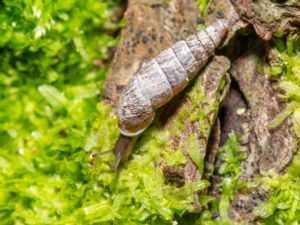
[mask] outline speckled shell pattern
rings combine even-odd
[[[170,47],[161,52],[154,58],[147,63],[143,65],[141,69],[134,75],[125,89],[121,97],[118,110],[119,128],[122,135],[131,137],[136,136],[143,132],[153,121],[155,114],[155,110],[162,106],[172,99],[172,97],[184,89],[206,63],[209,57],[213,55],[216,48],[220,44],[228,29],[228,24],[224,19],[219,19],[209,26],[204,30],[200,31],[195,35],[191,35],[185,40],[178,41]]]

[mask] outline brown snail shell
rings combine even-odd
[[[204,30],[200,31],[195,35],[189,36],[186,40],[182,40],[177,42],[157,55],[156,57],[144,65],[132,78],[122,94],[118,110],[119,128],[122,135],[129,137],[133,137],[138,135],[144,131],[153,121],[155,114],[155,110],[162,106],[172,99],[175,95],[185,88],[190,80],[192,80],[199,71],[206,63],[209,57],[213,55],[216,48],[220,44],[228,29],[228,23],[223,19],[219,19]]]

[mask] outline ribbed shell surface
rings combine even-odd
[[[152,106],[151,102],[145,94],[143,89],[142,89],[138,79],[132,79],[129,83],[127,87],[122,96],[122,100],[120,103],[118,110],[119,128],[122,134],[126,136],[134,136],[133,131],[141,131],[151,124],[155,114]]]
[[[119,126],[121,133],[126,136],[136,136],[145,130],[151,123],[154,117],[154,111],[158,108],[170,101],[173,96],[178,93],[187,86],[189,80],[193,79],[199,71],[206,63],[209,57],[214,54],[214,50],[220,43],[227,31],[228,25],[225,20],[220,19],[200,32],[174,44],[169,48],[161,52],[153,59],[144,65],[133,77],[125,89],[120,102],[118,110]]]
[[[136,75],[136,79],[138,79],[140,84],[140,88],[143,89],[146,96],[151,102],[153,109],[156,109],[163,105],[170,100],[173,96],[173,91],[171,85],[166,76],[160,65],[158,63],[155,58],[151,60],[151,61],[141,68],[140,72]]]
[[[173,94],[175,95],[185,88],[189,82],[187,72],[176,56],[174,51],[172,48],[168,48],[157,55],[156,60],[162,69],[168,80],[173,90]]]

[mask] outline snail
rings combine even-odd
[[[198,32],[197,34],[189,36],[186,40],[182,40],[175,43],[170,47],[161,52],[154,58],[142,66],[135,74],[129,82],[127,86],[124,90],[121,96],[118,108],[118,121],[119,129],[121,134],[113,150],[116,158],[112,168],[114,172],[121,161],[126,161],[137,138],[152,122],[154,118],[156,110],[168,102],[188,85],[189,81],[193,79],[199,71],[206,63],[209,57],[213,55],[215,50],[220,44],[229,27],[227,21],[223,19],[218,19],[204,30]]]

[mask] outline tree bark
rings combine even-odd
[[[241,144],[246,150],[246,157],[241,166],[241,181],[251,181],[265,172],[273,171],[278,173],[282,173],[292,158],[297,146],[297,139],[292,128],[291,122],[288,118],[281,126],[273,130],[268,129],[268,124],[285,107],[285,102],[277,97],[278,90],[273,89],[274,81],[270,80],[267,69],[268,61],[261,66],[260,62],[270,54],[269,44],[264,43],[260,40],[269,40],[273,33],[280,31],[292,33],[296,30],[296,24],[300,24],[300,9],[295,0],[282,4],[267,0],[256,1],[246,0],[212,0],[208,6],[206,19],[202,20],[199,15],[196,2],[188,0],[172,0],[168,1],[158,0],[130,0],[124,17],[127,21],[127,25],[122,29],[120,42],[117,48],[109,75],[104,87],[105,96],[108,102],[116,107],[123,89],[130,79],[143,64],[176,41],[183,39],[196,32],[197,23],[204,21],[206,25],[210,24],[218,18],[225,18],[230,24],[229,32],[219,52],[228,56],[214,56],[205,68],[200,73],[193,83],[160,111],[152,127],[160,130],[154,134],[158,136],[168,133],[168,138],[162,147],[161,151],[181,151],[186,158],[184,165],[174,167],[165,162],[163,155],[159,166],[165,175],[167,182],[176,182],[180,185],[201,180],[204,175],[204,163],[215,163],[216,150],[226,142],[229,133],[234,132],[243,137]],[[236,192],[229,211],[231,218],[238,220],[254,221],[253,209],[268,198],[268,194],[263,188],[259,187],[254,189],[245,188]],[[194,211],[198,213],[201,209],[196,193],[194,193]],[[244,114],[237,116],[236,111],[241,107],[246,109]],[[153,135],[151,130],[143,133],[142,138]],[[218,187],[219,177],[214,182],[213,187]],[[218,115],[221,122],[215,125]],[[248,50],[246,43],[254,50]],[[233,81],[230,86],[230,76]],[[228,58],[232,61],[231,67]],[[190,151],[196,148],[196,152]]]

